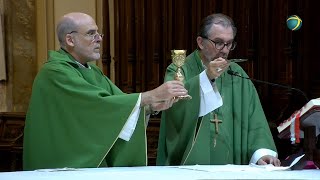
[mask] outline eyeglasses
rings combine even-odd
[[[235,41],[226,43],[224,42],[219,41],[217,42],[205,37],[203,37],[203,38],[208,40],[213,43],[214,47],[218,50],[222,50],[224,47],[228,47],[226,48],[231,51],[234,50],[237,44]]]
[[[72,31],[68,34],[77,33],[84,36],[90,37],[92,41],[93,43],[93,41],[97,41],[99,38],[99,37],[103,38],[104,34],[101,34],[97,32],[95,33],[90,33],[84,34],[80,33],[77,31]]]

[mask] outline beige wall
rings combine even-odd
[[[47,58],[47,51],[57,49],[59,48],[59,43],[56,35],[55,34],[55,28],[57,23],[61,16],[67,13],[72,12],[81,12],[86,13],[92,16],[96,20],[98,27],[102,30],[103,25],[102,19],[103,11],[102,13],[103,4],[103,0],[44,0],[36,0],[37,26],[37,55],[38,69],[40,69],[42,64],[44,63]],[[101,60],[96,63],[101,67]]]
[[[59,18],[64,14],[70,12],[83,12],[89,14],[94,17],[100,30],[103,26],[102,19],[103,0],[0,0],[0,6],[3,11],[5,19],[5,47],[6,57],[5,61],[7,68],[6,70],[7,80],[3,81],[0,81],[0,112],[26,112],[28,106],[31,93],[33,80],[38,71],[46,60],[48,50],[54,50],[60,48],[55,33],[55,26]],[[97,61],[98,66],[102,67],[101,65],[101,61]]]
[[[2,0],[0,2],[0,81],[2,80],[6,80],[6,67],[5,60],[4,37],[5,37],[4,32],[3,13],[3,4]]]
[[[115,25],[114,18],[114,0],[108,0],[109,6],[109,12],[107,12],[109,15],[109,19],[110,27],[109,31],[110,31],[110,50],[111,61],[110,68],[110,77],[109,77],[114,83],[115,81],[115,65],[114,61],[115,53],[115,34],[114,30]]]
[[[28,104],[34,77],[36,73],[36,60],[35,51],[36,47],[35,36],[35,15],[34,0],[2,0],[4,19],[5,41],[5,51],[6,75],[7,79],[4,81],[0,81],[0,112],[14,112],[25,111]]]

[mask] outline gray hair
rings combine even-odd
[[[237,28],[235,26],[233,21],[230,17],[223,14],[213,14],[208,16],[202,20],[198,34],[198,36],[206,38],[208,38],[209,33],[210,29],[211,28],[213,24],[220,25],[227,28],[227,27],[231,27],[233,31],[233,37],[235,37],[237,32]]]
[[[67,34],[78,29],[78,25],[76,24],[74,20],[68,17],[64,17],[58,24],[56,28],[56,31],[61,48],[66,46],[65,38]]]

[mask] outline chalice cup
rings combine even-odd
[[[171,50],[171,54],[173,65],[174,63],[177,67],[176,74],[175,72],[175,77],[174,79],[179,81],[184,82],[184,75],[183,75],[181,67],[184,65],[186,57],[186,50]],[[184,100],[184,99],[188,100],[193,98],[189,95],[184,95],[182,96],[178,96],[174,98],[176,98]]]

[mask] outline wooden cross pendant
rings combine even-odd
[[[222,120],[219,120],[216,113],[215,115],[214,113],[214,119],[212,120],[210,120],[210,122],[215,124],[215,133],[213,143],[215,148],[216,144],[216,138],[219,132],[219,123],[222,123]]]
[[[215,124],[215,133],[218,134],[219,134],[219,123],[222,123],[222,120],[219,120],[216,113],[215,115],[214,113],[214,119],[210,121],[210,122]]]

